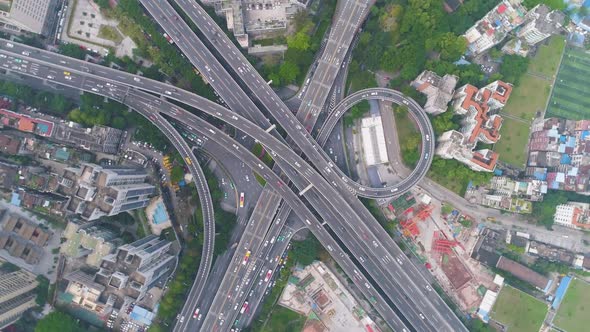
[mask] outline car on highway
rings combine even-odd
[[[250,249],[249,251],[248,249],[245,255],[243,260],[242,265],[246,265],[246,264],[248,261],[250,257],[251,253]]]
[[[240,314],[242,314],[246,312],[248,308],[248,301],[246,301],[240,310]]]
[[[193,316],[193,318],[198,318],[199,313],[200,309],[201,308],[197,308],[194,313]]]
[[[264,277],[264,282],[268,282],[272,276],[272,269],[269,269],[266,274],[265,279]]]
[[[239,204],[240,208],[243,208],[244,207],[244,203],[245,197],[244,199],[244,194],[242,191],[240,194],[240,199]]]

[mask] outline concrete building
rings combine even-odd
[[[6,28],[18,31],[23,30],[46,36],[50,33],[56,23],[58,15],[57,8],[59,1],[57,0],[12,0],[11,6],[8,12],[1,12],[0,19],[5,25]]]
[[[149,198],[155,191],[155,187],[145,182],[147,173],[145,169],[116,167],[104,167],[93,164],[84,164],[79,168],[67,168],[60,183],[59,193],[71,196],[66,209],[70,212],[78,214],[85,220],[95,220],[103,216],[111,216],[124,212],[146,207],[149,203]]]
[[[2,134],[0,134],[0,153],[3,153],[15,155],[19,153],[20,149],[21,141],[19,138],[6,135]]]
[[[100,313],[104,309],[105,305],[99,300],[102,293],[105,289],[105,286],[99,284],[94,281],[92,276],[78,270],[64,276],[65,280],[69,281],[68,285],[64,293],[70,294],[72,297],[72,302],[79,306],[83,307],[84,309]]]
[[[134,299],[142,299],[148,290],[166,279],[176,264],[177,258],[171,250],[172,242],[161,239],[157,236],[151,235],[129,244],[119,247],[115,253],[108,255],[102,259],[99,272],[96,273],[94,281],[110,289],[124,293],[125,295]]]
[[[506,271],[510,273],[516,277],[524,281],[528,282],[537,288],[547,294],[551,286],[552,282],[553,281],[542,275],[519,263],[509,259],[503,256],[501,256],[496,265],[496,268]]]
[[[488,149],[473,151],[479,141],[488,144],[496,143],[500,137],[499,131],[502,124],[502,119],[497,113],[506,103],[512,91],[512,85],[501,81],[495,81],[480,89],[468,84],[458,89],[454,96],[453,106],[455,113],[463,116],[462,127],[459,131],[447,131],[438,139],[439,143],[436,153],[446,159],[455,159],[465,164],[475,171],[483,171],[492,172],[495,168],[498,158],[498,154]]]
[[[549,118],[541,121],[535,121],[532,127],[531,138],[528,145],[529,151],[528,166],[526,170],[527,175],[547,182],[549,189],[572,191],[584,194],[590,193],[590,120],[577,121],[553,118]]]
[[[61,143],[69,145],[73,145],[77,147],[92,151],[113,154],[118,153],[119,147],[122,142],[123,136],[123,131],[118,129],[104,126],[94,126],[91,128],[85,128],[78,124],[73,122],[69,122],[65,123],[59,123],[55,126],[53,139]]]
[[[6,250],[10,256],[22,259],[29,264],[38,264],[44,253],[43,247],[47,244],[53,233],[49,230],[19,215],[5,211],[0,217],[0,223],[1,227],[0,234],[0,250]]]
[[[435,73],[430,71],[423,71],[411,84],[415,89],[427,96],[427,101],[424,107],[425,111],[430,114],[435,115],[441,114],[447,110],[447,104],[453,99],[454,90],[459,78],[454,75],[445,75],[441,77]]]
[[[534,45],[555,34],[559,33],[561,30],[565,20],[565,14],[561,11],[555,10],[551,11],[546,5],[541,4],[536,6],[531,10],[528,13],[525,18],[525,22],[517,32],[517,36],[530,45]]]
[[[503,40],[508,34],[511,31],[523,23],[526,15],[526,10],[521,4],[521,0],[504,0],[495,7],[472,27],[465,32],[464,36],[468,42],[468,49],[471,54],[476,56],[488,50]]]
[[[543,195],[547,193],[547,183],[543,181],[535,179],[529,179],[520,181],[516,181],[504,176],[496,176],[491,179],[489,185],[475,187],[471,187],[466,190],[465,197],[469,202],[483,205],[502,210],[518,213],[532,213],[532,202],[543,200]]]
[[[76,219],[72,219],[68,223],[62,235],[66,240],[60,247],[60,252],[70,257],[77,258],[84,258],[84,262],[90,266],[99,267],[101,260],[107,255],[113,252],[117,246],[122,243],[117,234],[112,230],[102,226],[97,222],[88,222]]]
[[[232,31],[241,47],[248,48],[249,44],[249,38],[264,37],[272,36],[273,34],[286,32],[288,23],[294,14],[303,9],[307,6],[307,0],[277,0],[273,1],[269,0],[204,0],[203,3],[214,7],[217,14],[225,17],[228,29]]]
[[[371,166],[381,164],[388,162],[388,157],[382,123],[380,116],[372,116],[361,119],[361,133],[366,165]]]
[[[38,283],[34,274],[21,270],[11,272],[5,272],[0,269],[0,330],[17,321],[26,310],[36,306],[36,296],[35,289]],[[5,262],[0,260],[0,266]]]
[[[590,204],[586,203],[576,202],[568,202],[568,203],[559,205],[556,207],[556,211],[554,217],[554,222],[560,225],[573,228],[580,229],[590,229]]]

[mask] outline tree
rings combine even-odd
[[[396,32],[399,27],[399,20],[402,16],[403,11],[403,7],[398,4],[390,4],[381,10],[378,20],[379,20],[379,25],[382,31],[391,32]]]
[[[431,121],[436,135],[439,136],[445,132],[451,130],[455,130],[459,128],[459,125],[453,121],[454,113],[450,110],[449,110],[441,114],[431,118]]]
[[[299,68],[293,63],[289,61],[284,61],[280,66],[280,68],[278,74],[282,83],[285,84],[292,83],[296,79],[300,72]]]
[[[287,44],[289,48],[292,48],[298,50],[305,51],[309,49],[310,47],[310,38],[306,31],[300,31],[288,37],[287,38]]]
[[[76,332],[80,329],[80,325],[71,316],[59,311],[55,311],[50,313],[39,321],[35,329],[35,332],[53,332],[57,331],[62,332]]]
[[[179,166],[174,166],[170,172],[170,182],[177,183],[181,181],[184,176],[184,170]]]
[[[293,241],[293,247],[290,253],[290,259],[300,264],[305,266],[310,264],[317,259],[320,246],[319,241],[311,234],[303,241]]]
[[[503,57],[503,61],[500,67],[500,74],[502,74],[504,80],[515,85],[515,86],[519,84],[520,77],[526,73],[529,63],[529,59],[516,55],[506,55]]]
[[[86,55],[86,51],[82,49],[79,45],[73,44],[60,44],[59,47],[59,52],[64,55],[82,60],[84,59]]]
[[[523,5],[529,9],[531,9],[537,5],[542,4],[544,4],[554,10],[565,10],[567,6],[564,0],[524,0]]]
[[[440,35],[436,43],[436,48],[440,51],[442,60],[454,61],[458,60],[461,56],[466,51],[467,47],[467,40],[462,36],[457,36],[451,32],[447,32],[447,33]]]
[[[549,229],[551,229],[554,222],[554,217],[556,210],[557,205],[564,204],[569,200],[563,191],[551,191],[543,197],[543,201],[533,203],[533,211],[532,215],[537,218],[537,222]]]

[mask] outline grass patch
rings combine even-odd
[[[553,322],[558,328],[568,331],[583,331],[587,329],[583,327],[590,325],[590,315],[586,307],[590,302],[590,285],[578,279],[573,279],[569,286],[566,294],[557,312],[557,314]]]
[[[101,25],[99,29],[98,36],[100,38],[110,40],[118,44],[123,40],[123,37],[115,27],[106,25]]]
[[[534,57],[529,65],[528,71],[537,74],[552,78],[555,74],[558,68],[560,59],[564,49],[566,42],[564,38],[560,36],[554,36],[549,41],[548,45],[544,45],[540,47],[535,57]]]
[[[590,99],[588,96],[590,93],[589,83],[590,85],[590,56],[581,50],[573,48],[566,48],[561,65],[558,72],[553,91],[547,110],[546,117],[555,116],[575,120],[585,119],[590,117]]]
[[[544,112],[551,90],[551,84],[557,70],[561,56],[565,46],[565,40],[559,36],[551,38],[548,45],[541,46],[537,54],[530,62],[527,73],[522,77],[519,85],[514,88],[508,102],[500,114],[506,114],[523,120],[519,121],[505,117],[500,133],[502,136],[493,149],[500,154],[500,160],[509,164],[520,167],[526,163],[527,156],[526,149],[530,131],[529,126],[537,112]]]
[[[297,332],[302,330],[306,320],[306,317],[285,307],[277,306],[272,312],[269,318],[266,323],[259,332],[271,332],[276,331],[293,332]]]
[[[263,147],[260,143],[256,143],[253,147],[251,151],[256,157],[265,163],[268,167],[272,167],[273,165],[273,161],[272,157]]]
[[[547,312],[547,307],[544,303],[525,293],[510,286],[506,286],[502,288],[491,314],[492,318],[507,326],[508,330],[512,332],[538,332]]]
[[[420,152],[421,136],[415,124],[410,117],[406,107],[398,107],[393,110],[398,138],[399,139],[400,151],[403,163],[407,166],[411,168],[415,167],[420,157]]]
[[[264,187],[266,185],[266,181],[263,177],[258,174],[259,173],[254,172],[254,174],[255,178],[260,185]]]
[[[517,167],[524,167],[527,159],[527,155],[526,146],[528,142],[530,129],[528,123],[524,123],[514,119],[504,118],[501,130],[502,135],[499,141],[494,147],[494,151],[499,154],[502,161]]]

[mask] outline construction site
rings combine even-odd
[[[471,258],[470,254],[477,241],[480,230],[470,216],[464,214],[447,203],[438,201],[423,193],[415,192],[405,194],[392,201],[384,212],[389,217],[397,221],[397,231],[407,246],[431,272],[444,291],[451,296],[461,309],[470,312],[475,312],[480,304],[487,289],[494,287],[493,280],[494,274],[477,261]]]

